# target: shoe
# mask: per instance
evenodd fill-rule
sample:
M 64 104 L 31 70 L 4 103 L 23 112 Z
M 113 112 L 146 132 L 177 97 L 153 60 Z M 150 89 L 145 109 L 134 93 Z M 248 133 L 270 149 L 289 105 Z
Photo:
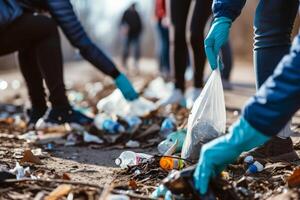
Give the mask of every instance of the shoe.
M 290 137 L 283 139 L 276 136 L 270 140 L 262 146 L 255 149 L 243 155 L 243 157 L 250 155 L 254 157 L 254 159 L 259 160 L 271 162 L 275 162 L 284 161 L 289 162 L 297 160 L 299 160 L 299 158 L 293 147 L 293 143 Z
M 34 108 L 27 110 L 27 114 L 28 118 L 27 127 L 29 129 L 34 129 L 35 125 L 39 119 L 43 117 L 45 114 L 47 110 L 46 106 L 45 108 Z
M 159 106 L 165 106 L 171 104 L 179 104 L 184 107 L 186 107 L 186 101 L 184 96 L 181 90 L 179 89 L 174 89 L 170 95 L 170 96 L 165 99 L 163 99 L 160 101 L 158 103 Z
M 83 126 L 90 125 L 93 123 L 93 119 L 74 109 L 70 107 L 64 107 L 60 108 L 53 108 L 49 110 L 44 118 L 45 119 L 41 119 L 37 122 L 36 127 L 38 129 L 42 129 L 50 127 L 54 125 L 63 125 L 67 123 L 71 125 L 74 124 L 74 126 L 78 125 Z
M 199 96 L 202 90 L 199 88 L 192 88 L 188 90 L 187 89 L 186 95 L 185 93 L 187 104 L 187 108 L 190 109 L 191 109 L 194 103 Z

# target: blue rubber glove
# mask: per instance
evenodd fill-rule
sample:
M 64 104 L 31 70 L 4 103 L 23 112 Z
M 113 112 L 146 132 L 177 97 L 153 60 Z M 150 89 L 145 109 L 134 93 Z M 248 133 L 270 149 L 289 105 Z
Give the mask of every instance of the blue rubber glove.
M 133 87 L 133 86 L 126 76 L 124 74 L 120 74 L 115 80 L 115 85 L 116 83 L 117 88 L 119 88 L 123 95 L 126 100 L 131 101 L 136 100 L 138 97 L 139 96 Z
M 243 118 L 242 118 L 232 126 L 229 133 L 210 142 L 204 145 L 201 150 L 200 157 L 197 167 L 194 173 L 194 181 L 195 187 L 202 195 L 206 193 L 208 189 L 209 182 L 211 178 L 221 173 L 225 168 L 229 164 L 235 161 L 242 152 L 250 150 L 267 142 L 271 138 L 264 135 L 256 130 Z
M 229 35 L 229 30 L 231 26 L 232 22 L 232 20 L 226 17 L 219 17 L 214 20 L 207 36 L 204 43 L 205 45 L 205 51 L 212 70 L 215 70 L 220 64 L 218 60 L 218 55 L 222 46 L 228 41 Z
M 172 200 L 172 193 L 168 190 L 167 189 L 164 185 L 160 185 L 151 195 L 151 198 L 155 198 L 156 199 L 160 197 L 164 197 L 165 200 Z

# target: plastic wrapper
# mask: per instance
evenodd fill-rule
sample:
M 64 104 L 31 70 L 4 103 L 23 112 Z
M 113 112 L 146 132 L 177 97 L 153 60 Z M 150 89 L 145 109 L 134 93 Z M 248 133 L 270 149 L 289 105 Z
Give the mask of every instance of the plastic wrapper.
M 187 135 L 186 136 L 181 154 L 182 158 L 193 160 L 197 160 L 199 156 L 202 145 L 220 136 L 225 133 L 226 127 L 226 111 L 225 106 L 224 95 L 221 78 L 219 70 L 214 70 L 211 75 L 204 88 L 202 92 L 195 102 L 192 109 L 188 119 Z
M 136 100 L 130 102 L 125 99 L 119 90 L 115 90 L 112 94 L 102 99 L 98 102 L 97 107 L 100 111 L 104 112 L 110 115 L 114 114 L 122 117 L 135 116 L 144 116 L 148 114 L 157 108 L 154 103 L 142 97 L 141 97 Z

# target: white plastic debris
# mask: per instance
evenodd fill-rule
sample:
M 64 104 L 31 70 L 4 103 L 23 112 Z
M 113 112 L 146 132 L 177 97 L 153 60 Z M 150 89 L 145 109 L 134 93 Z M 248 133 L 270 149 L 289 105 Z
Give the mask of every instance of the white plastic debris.
M 9 172 L 15 174 L 17 179 L 18 180 L 19 180 L 25 177 L 25 176 L 30 174 L 30 168 L 28 167 L 24 169 L 19 163 L 20 162 L 16 162 L 16 165 L 14 169 L 9 170 Z
M 25 140 L 29 142 L 33 142 L 37 140 L 38 138 L 38 137 L 35 131 L 30 131 L 22 135 L 18 136 L 18 139 L 21 139 Z
M 248 164 L 252 164 L 254 161 L 254 160 L 253 156 L 249 155 L 250 156 L 246 156 L 244 159 L 244 162 Z
M 145 97 L 150 98 L 164 99 L 169 97 L 172 92 L 174 88 L 174 84 L 170 82 L 168 83 L 165 82 L 162 77 L 158 77 L 149 83 L 148 87 L 145 89 L 144 94 Z
M 138 99 L 131 102 L 127 101 L 123 96 L 119 90 L 115 90 L 112 94 L 102 99 L 98 102 L 97 107 L 99 110 L 104 112 L 110 115 L 118 115 L 122 117 L 131 116 L 144 116 L 148 114 L 152 111 L 158 108 L 157 107 L 153 102 L 152 102 L 142 97 L 138 98 Z
M 137 153 L 130 151 L 125 151 L 120 154 L 120 155 L 115 161 L 116 165 L 120 166 L 122 168 L 127 168 L 125 167 L 139 164 L 143 163 L 152 158 L 154 157 L 151 155 L 146 154 L 142 153 Z
M 140 143 L 138 141 L 130 140 L 124 145 L 127 147 L 132 148 L 136 148 L 140 147 Z
M 261 172 L 264 168 L 264 166 L 260 163 L 257 161 L 254 162 L 254 163 L 249 166 L 246 172 L 246 174 L 253 174 L 259 172 Z
M 107 199 L 110 200 L 130 200 L 130 198 L 128 196 L 124 195 L 109 195 Z
M 84 142 L 88 143 L 92 143 L 103 144 L 104 142 L 104 141 L 96 136 L 92 135 L 85 131 L 83 135 L 84 138 Z

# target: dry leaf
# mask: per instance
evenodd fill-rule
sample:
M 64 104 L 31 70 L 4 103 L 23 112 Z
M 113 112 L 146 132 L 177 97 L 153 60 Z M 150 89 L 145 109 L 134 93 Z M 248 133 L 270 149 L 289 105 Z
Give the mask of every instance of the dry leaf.
M 138 187 L 137 183 L 136 182 L 136 181 L 131 179 L 128 184 L 129 184 L 129 187 L 134 190 L 136 190 Z
M 291 187 L 295 187 L 300 185 L 300 168 L 298 168 L 294 170 L 292 175 L 287 178 L 288 186 Z
M 23 157 L 21 161 L 20 162 L 20 163 L 24 163 L 27 162 L 39 165 L 43 164 L 40 159 L 31 152 L 31 150 L 25 150 L 23 154 Z
M 62 178 L 64 180 L 71 180 L 71 178 L 69 174 L 65 173 L 63 173 Z
M 73 186 L 64 184 L 59 186 L 51 192 L 46 198 L 45 196 L 45 200 L 57 200 L 64 196 L 68 195 L 72 188 L 72 187 Z

